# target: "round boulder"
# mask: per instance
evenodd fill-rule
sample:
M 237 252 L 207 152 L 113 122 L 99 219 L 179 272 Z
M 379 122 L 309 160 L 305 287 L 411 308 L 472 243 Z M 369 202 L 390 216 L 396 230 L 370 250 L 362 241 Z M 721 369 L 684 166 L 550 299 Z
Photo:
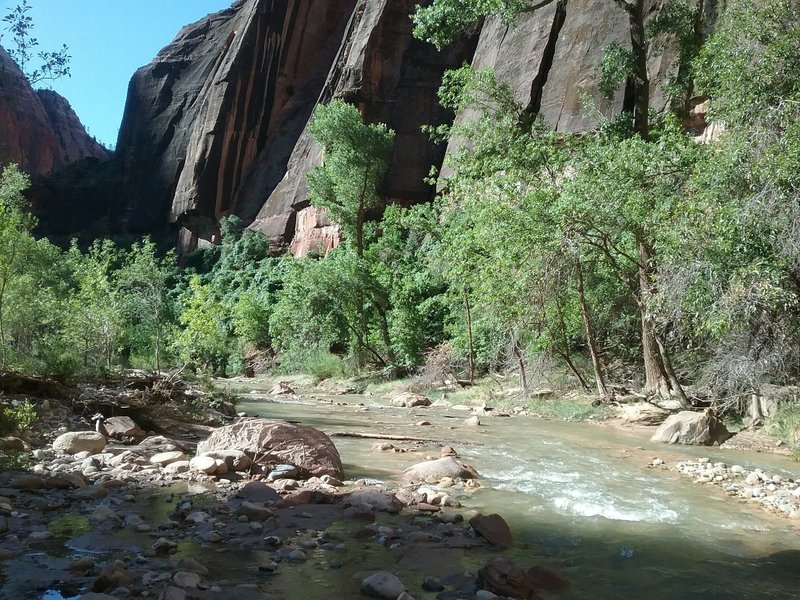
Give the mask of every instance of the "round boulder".
M 450 456 L 446 456 L 435 460 L 427 461 L 413 465 L 402 472 L 404 479 L 411 481 L 424 481 L 429 478 L 440 479 L 447 477 L 454 479 L 459 477 L 464 478 L 475 478 L 479 476 L 476 470 L 471 466 L 464 463 L 456 457 Z
M 329 475 L 340 479 L 344 477 L 341 459 L 335 446 L 326 434 L 312 427 L 266 419 L 255 418 L 241 420 L 233 424 L 216 429 L 205 441 L 199 443 L 197 449 L 199 455 L 219 451 L 239 450 L 247 454 L 251 459 L 264 464 L 290 464 L 296 466 L 303 477 Z
M 92 454 L 96 454 L 102 452 L 106 445 L 106 439 L 102 434 L 95 431 L 79 431 L 64 433 L 56 438 L 53 443 L 53 450 L 64 452 L 71 455 L 86 451 Z

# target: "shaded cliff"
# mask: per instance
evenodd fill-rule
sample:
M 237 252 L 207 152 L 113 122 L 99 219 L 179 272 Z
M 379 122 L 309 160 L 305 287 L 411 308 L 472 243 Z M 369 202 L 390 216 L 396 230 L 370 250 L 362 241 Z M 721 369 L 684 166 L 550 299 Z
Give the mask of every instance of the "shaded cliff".
M 49 90 L 34 91 L 20 69 L 4 49 L 0 48 L 0 164 L 16 163 L 23 170 L 33 175 L 42 175 L 50 173 L 78 160 L 88 157 L 99 159 L 107 158 L 108 152 L 87 134 L 79 119 L 66 100 L 58 94 Z
M 358 106 L 367 121 L 387 123 L 397 134 L 393 157 L 380 193 L 387 201 L 408 204 L 428 200 L 434 191 L 423 181 L 431 166 L 441 164 L 446 148 L 433 145 L 421 130 L 422 125 L 451 122 L 454 117 L 438 105 L 437 92 L 444 71 L 470 61 L 477 67 L 490 67 L 513 88 L 519 101 L 559 130 L 569 132 L 595 128 L 599 113 L 585 110 L 587 98 L 608 117 L 628 108 L 629 98 L 623 88 L 612 101 L 602 99 L 597 88 L 603 49 L 612 43 L 631 47 L 627 15 L 611 0 L 561 0 L 520 18 L 511 28 L 492 18 L 482 26 L 479 37 L 455 44 L 443 52 L 413 38 L 410 17 L 418 0 L 239 0 L 230 7 L 184 28 L 150 63 L 136 72 L 131 81 L 115 157 L 109 164 L 81 163 L 41 183 L 32 193 L 45 233 L 57 234 L 178 236 L 175 242 L 185 252 L 203 240 L 216 241 L 219 218 L 232 213 L 270 238 L 276 251 L 289 248 L 298 253 L 335 245 L 338 233 L 322 213 L 309 208 L 305 174 L 322 159 L 305 128 L 316 104 L 338 96 Z M 649 63 L 653 84 L 653 107 L 666 106 L 663 84 L 678 68 L 675 50 L 669 43 L 651 51 Z M 644 0 L 647 19 L 656 14 L 660 0 Z M 710 15 L 717 0 L 697 0 Z

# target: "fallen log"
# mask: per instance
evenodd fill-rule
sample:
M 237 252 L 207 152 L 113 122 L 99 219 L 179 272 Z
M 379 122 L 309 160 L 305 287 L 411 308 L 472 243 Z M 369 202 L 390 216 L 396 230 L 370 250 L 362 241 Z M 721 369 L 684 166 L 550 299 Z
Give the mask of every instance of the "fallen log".
M 336 432 L 329 434 L 331 437 L 342 437 L 385 440 L 394 441 L 426 442 L 467 445 L 483 445 L 478 443 L 463 440 L 453 441 L 431 438 L 426 438 L 411 436 L 394 435 L 386 434 L 372 434 L 353 432 Z

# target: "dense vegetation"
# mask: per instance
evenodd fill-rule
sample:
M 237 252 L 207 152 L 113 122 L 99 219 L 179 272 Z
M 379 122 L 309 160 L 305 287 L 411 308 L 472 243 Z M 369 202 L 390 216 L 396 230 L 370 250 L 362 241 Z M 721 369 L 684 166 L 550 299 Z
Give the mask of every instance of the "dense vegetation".
M 733 0 L 704 45 L 695 34 L 701 18 L 688 3 L 674 0 L 648 25 L 633 3 L 617 1 L 631 22 L 631 50 L 611 46 L 599 66 L 603 91 L 611 96 L 624 87 L 632 98 L 622 115 L 604 115 L 602 106 L 586 105 L 601 123 L 596 131 L 578 136 L 553 132 L 539 117 L 536 102 L 521 104 L 491 73 L 464 68 L 446 74 L 441 91 L 441 103 L 453 109 L 478 108 L 479 117 L 457 127 L 434 129 L 431 134 L 465 141 L 450 158 L 452 170 L 434 204 L 410 208 L 386 207 L 379 222 L 367 218 L 381 207 L 379 189 L 392 149 L 394 133 L 381 124 L 364 124 L 356 108 L 337 100 L 317 110 L 309 131 L 325 149 L 325 164 L 308 175 L 310 198 L 342 227 L 343 242 L 324 256 L 270 257 L 268 241 L 232 216 L 222 222 L 222 244 L 194 252 L 179 270 L 174 255 L 162 255 L 148 239 L 124 249 L 102 240 L 83 251 L 76 246 L 64 251 L 32 236 L 34 223 L 23 205 L 27 177 L 11 165 L 3 172 L 0 208 L 0 368 L 47 374 L 95 376 L 125 365 L 156 369 L 184 365 L 217 373 L 237 373 L 256 360 L 326 376 L 372 368 L 406 373 L 426 363 L 465 379 L 493 369 L 516 373 L 523 389 L 531 386 L 538 365 L 561 364 L 579 386 L 607 397 L 617 381 L 688 403 L 687 386 L 731 399 L 757 393 L 765 383 L 794 383 L 800 371 L 800 204 L 800 4 L 795 0 L 776 0 L 761 8 L 747 0 Z M 416 12 L 417 34 L 441 46 L 486 15 L 499 14 L 512 25 L 519 14 L 547 4 L 523 1 L 437 0 Z M 653 111 L 646 52 L 665 43 L 678 45 L 676 75 L 665 87 L 674 109 L 662 114 Z M 699 143 L 684 128 L 690 97 L 710 98 L 711 116 L 721 132 L 713 143 Z

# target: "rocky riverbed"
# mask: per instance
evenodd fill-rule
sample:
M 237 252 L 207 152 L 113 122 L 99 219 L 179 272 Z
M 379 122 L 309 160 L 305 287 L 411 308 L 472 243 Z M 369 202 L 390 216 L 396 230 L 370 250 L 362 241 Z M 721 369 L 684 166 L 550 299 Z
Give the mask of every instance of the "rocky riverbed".
M 388 404 L 432 437 L 423 442 L 403 435 L 391 443 L 376 430 L 358 434 L 370 440 L 372 460 L 391 455 L 427 459 L 395 473 L 393 485 L 366 478 L 346 479 L 335 447 L 321 431 L 296 424 L 238 417 L 221 429 L 171 422 L 169 435 L 156 435 L 122 419 L 104 419 L 105 432 L 66 431 L 89 421 L 70 412 L 65 405 L 49 402 L 27 470 L 0 472 L 0 533 L 1 597 L 46 599 L 217 598 L 349 598 L 368 597 L 400 599 L 572 598 L 568 577 L 522 550 L 501 515 L 475 513 L 472 494 L 481 489 L 481 475 L 458 457 L 458 449 L 432 439 L 445 433 L 430 426 L 431 421 L 442 423 L 442 415 L 421 422 L 416 411 L 441 411 L 408 394 Z M 756 503 L 793 520 L 800 517 L 800 486 L 788 476 L 707 459 L 681 460 L 667 453 L 641 467 L 654 473 L 665 468 L 744 502 Z M 449 407 L 455 417 L 448 429 L 474 432 L 502 431 L 500 412 L 477 407 L 470 418 Z M 356 400 L 335 402 L 341 410 L 376 411 Z M 273 389 L 274 398 L 292 396 L 291 390 Z M 316 400 L 320 411 L 332 399 Z

